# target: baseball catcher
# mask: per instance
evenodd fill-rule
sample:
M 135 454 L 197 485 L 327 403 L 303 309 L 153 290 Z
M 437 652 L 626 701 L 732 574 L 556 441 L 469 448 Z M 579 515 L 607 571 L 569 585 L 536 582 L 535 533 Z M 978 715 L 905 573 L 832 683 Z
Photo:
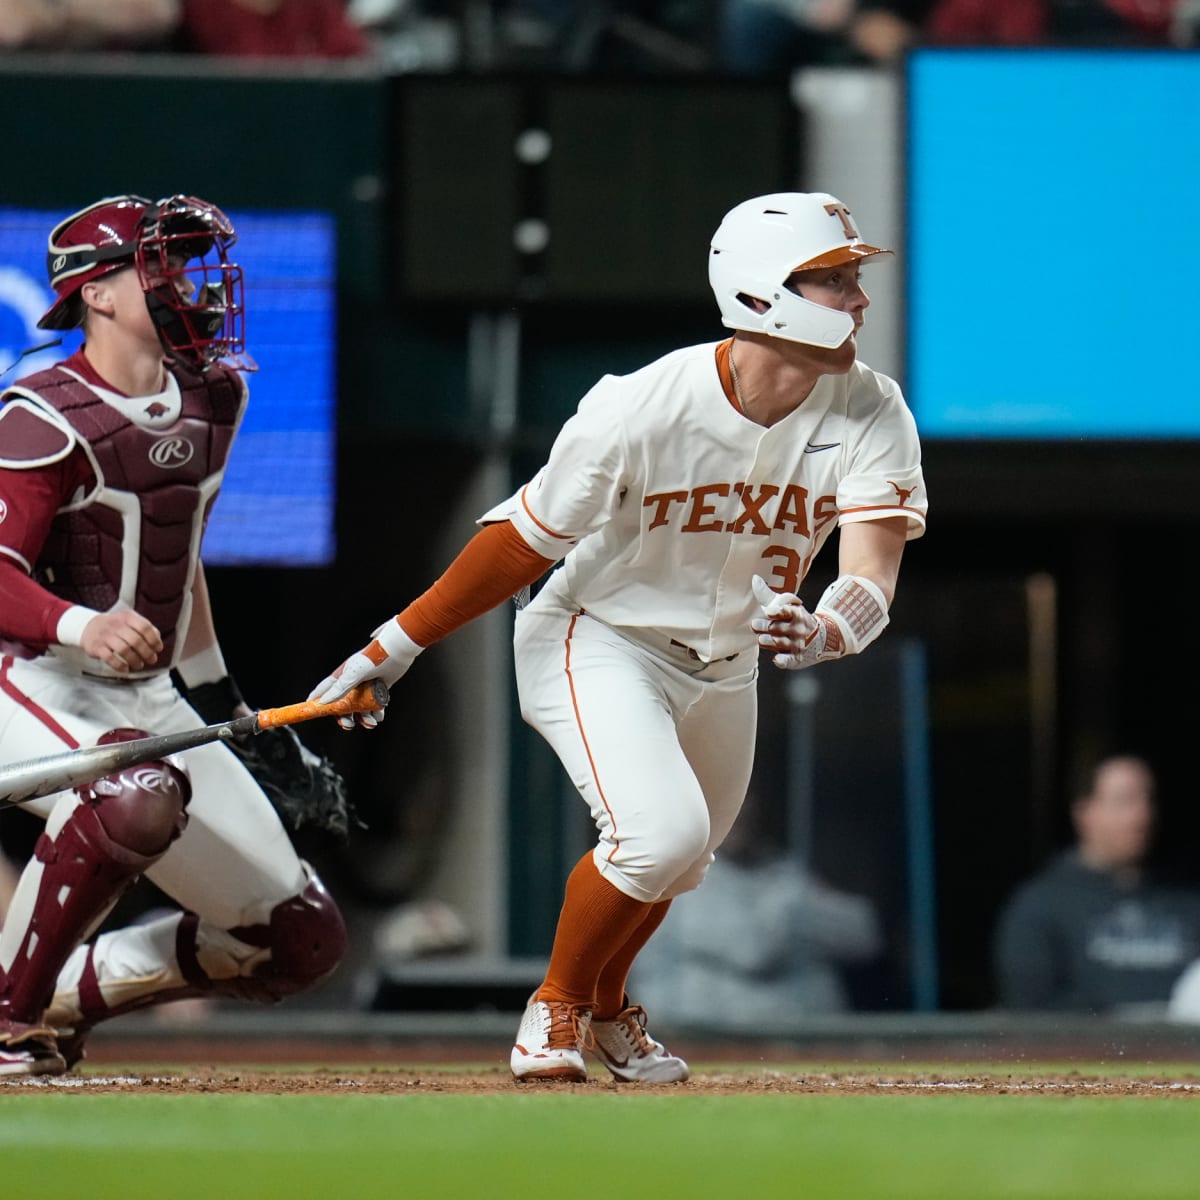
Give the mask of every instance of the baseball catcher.
M 126 194 L 101 200 L 67 217 L 50 233 L 46 266 L 55 298 L 39 324 L 50 330 L 83 329 L 82 348 L 54 367 L 15 381 L 0 396 L 0 753 L 11 761 L 200 727 L 207 721 L 171 681 L 175 671 L 196 705 L 223 721 L 238 702 L 217 639 L 199 550 L 247 402 L 242 270 L 229 256 L 237 236 L 224 212 L 200 198 L 178 195 L 157 201 Z M 135 1009 L 184 997 L 218 995 L 272 1003 L 320 983 L 336 968 L 346 946 L 343 918 L 318 877 L 297 855 L 267 790 L 293 822 L 345 828 L 346 807 L 340 778 L 292 739 L 254 747 L 265 785 L 223 744 L 213 743 L 79 787 L 24 804 L 46 822 L 0 931 L 0 1075 L 58 1074 L 82 1057 L 87 1033 L 96 1023 Z M 126 889 L 143 875 L 176 901 L 181 910 L 147 924 L 92 934 Z

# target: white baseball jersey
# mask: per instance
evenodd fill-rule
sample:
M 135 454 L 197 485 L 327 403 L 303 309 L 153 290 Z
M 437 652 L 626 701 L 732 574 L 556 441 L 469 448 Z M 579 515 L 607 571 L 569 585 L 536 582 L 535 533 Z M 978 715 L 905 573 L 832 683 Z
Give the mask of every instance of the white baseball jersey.
M 749 622 L 758 611 L 750 579 L 760 573 L 776 590 L 798 592 L 813 558 L 838 523 L 905 516 L 910 540 L 925 531 L 926 501 L 916 426 L 896 382 L 856 363 L 847 375 L 822 376 L 801 406 L 768 429 L 733 408 L 723 389 L 716 364 L 717 342 L 680 349 L 627 376 L 605 376 L 590 390 L 559 433 L 545 466 L 515 495 L 483 516 L 480 523 L 510 518 L 534 550 L 551 559 L 565 558 L 560 586 L 585 611 L 616 628 L 649 628 L 685 644 L 708 662 L 756 647 Z

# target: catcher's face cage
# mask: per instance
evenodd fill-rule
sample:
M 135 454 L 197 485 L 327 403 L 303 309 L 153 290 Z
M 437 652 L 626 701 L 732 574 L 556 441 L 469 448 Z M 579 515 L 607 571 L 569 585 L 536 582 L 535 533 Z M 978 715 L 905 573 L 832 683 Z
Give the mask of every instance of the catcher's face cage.
M 229 218 L 217 207 L 197 198 L 177 195 L 150 205 L 141 221 L 134 261 L 146 302 L 167 356 L 184 367 L 202 372 L 224 358 L 241 371 L 257 369 L 245 351 L 244 328 L 245 315 L 242 268 L 228 258 L 237 237 Z

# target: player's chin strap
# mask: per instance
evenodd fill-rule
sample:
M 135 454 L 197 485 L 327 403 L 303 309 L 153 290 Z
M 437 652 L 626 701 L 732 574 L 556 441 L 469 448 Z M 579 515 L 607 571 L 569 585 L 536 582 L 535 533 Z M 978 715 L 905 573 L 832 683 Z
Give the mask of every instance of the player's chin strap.
M 889 621 L 887 600 L 879 586 L 866 577 L 848 574 L 839 577 L 825 590 L 812 614 L 807 612 L 798 598 L 790 595 L 774 595 L 757 576 L 754 581 L 755 593 L 763 607 L 764 616 L 751 623 L 761 635 L 760 644 L 771 647 L 770 618 L 776 618 L 789 608 L 798 612 L 792 622 L 805 641 L 799 652 L 782 652 L 774 654 L 773 663 L 782 669 L 803 669 L 821 662 L 859 653 L 880 636 Z

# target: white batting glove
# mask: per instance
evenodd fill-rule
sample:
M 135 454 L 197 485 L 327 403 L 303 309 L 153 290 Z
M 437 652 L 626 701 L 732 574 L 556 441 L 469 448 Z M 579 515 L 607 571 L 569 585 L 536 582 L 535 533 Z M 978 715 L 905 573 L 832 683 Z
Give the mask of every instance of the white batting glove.
M 860 652 L 880 635 L 889 621 L 887 599 L 878 585 L 866 577 L 847 574 L 839 577 L 826 589 L 812 614 L 792 594 L 776 595 L 762 579 L 756 576 L 752 582 L 756 598 L 763 607 L 764 616 L 753 620 L 750 625 L 759 635 L 760 646 L 778 651 L 773 660 L 776 666 L 786 669 L 800 669 L 825 661 Z
M 424 648 L 413 641 L 405 632 L 395 617 L 373 630 L 373 640 L 364 648 L 351 656 L 313 689 L 308 699 L 325 705 L 341 698 L 363 681 L 377 678 L 382 680 L 389 688 L 404 675 Z M 384 712 L 380 709 L 339 717 L 338 724 L 344 729 L 352 729 L 356 722 L 367 728 L 374 728 L 383 720 Z
M 825 659 L 840 657 L 844 650 L 839 629 L 829 617 L 819 613 L 810 613 L 797 596 L 791 593 L 775 593 L 761 576 L 755 575 L 751 581 L 754 594 L 764 614 L 751 620 L 751 628 L 757 633 L 760 647 L 775 651 L 772 662 L 781 669 L 803 669 Z

